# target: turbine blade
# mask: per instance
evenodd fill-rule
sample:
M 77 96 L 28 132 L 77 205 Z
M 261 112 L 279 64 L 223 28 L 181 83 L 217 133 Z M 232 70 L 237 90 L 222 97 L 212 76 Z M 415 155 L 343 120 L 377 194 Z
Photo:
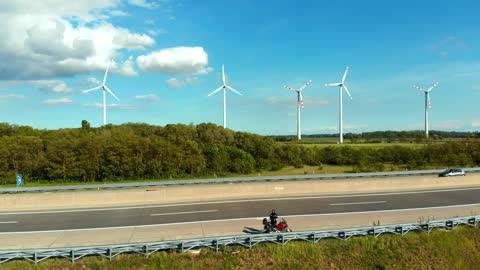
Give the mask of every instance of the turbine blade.
M 226 86 L 227 88 L 236 93 L 242 96 L 244 95 L 242 94 L 236 90 L 231 87 L 227 85 Z
M 425 92 L 427 91 L 421 87 L 417 86 L 418 85 L 413 85 L 413 87 L 420 91 Z
M 332 83 L 328 84 L 325 84 L 325 86 L 340 86 L 343 84 L 341 83 Z
M 222 74 L 223 84 L 226 85 L 226 81 L 224 69 L 224 65 L 222 63 Z
M 302 109 L 304 108 L 304 103 L 302 93 L 301 91 L 297 92 L 299 93 L 300 100 L 300 104 Z
M 346 85 L 343 85 L 343 87 L 350 98 L 351 99 L 353 99 Z
M 313 80 L 310 80 L 306 82 L 305 85 L 300 88 L 299 91 L 301 91 L 309 85 L 312 81 Z
M 350 66 L 347 66 L 344 74 L 342 80 L 342 85 L 344 83 L 348 73 L 349 67 Z
M 430 95 L 428 95 L 427 98 L 428 108 L 431 109 L 432 107 L 432 103 L 430 97 Z
M 107 66 L 107 68 L 104 76 L 103 85 L 107 84 L 106 83 L 107 76 L 110 65 L 110 62 Z
M 288 86 L 284 85 L 283 88 L 293 91 L 297 91 L 296 90 Z
M 223 89 L 224 86 L 223 85 L 221 86 L 209 94 L 208 96 L 210 96 L 214 94 L 222 89 Z
M 437 82 L 431 86 L 427 91 L 429 92 L 434 88 L 440 84 Z
M 108 92 L 116 99 L 118 100 L 116 101 L 119 101 L 118 97 L 105 85 L 103 86 L 106 91 L 107 89 L 107 93 Z
M 88 92 L 96 90 L 101 88 L 102 86 L 101 85 L 87 90 L 82 91 L 82 93 L 88 93 Z

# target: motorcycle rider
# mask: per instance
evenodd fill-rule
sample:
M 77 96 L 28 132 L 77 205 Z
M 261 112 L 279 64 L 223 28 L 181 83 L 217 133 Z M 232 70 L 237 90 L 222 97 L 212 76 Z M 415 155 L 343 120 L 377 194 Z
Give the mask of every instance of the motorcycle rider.
M 278 225 L 277 224 L 277 220 L 278 216 L 276 212 L 275 213 L 275 209 L 272 209 L 271 213 L 270 214 L 270 223 L 274 226 Z

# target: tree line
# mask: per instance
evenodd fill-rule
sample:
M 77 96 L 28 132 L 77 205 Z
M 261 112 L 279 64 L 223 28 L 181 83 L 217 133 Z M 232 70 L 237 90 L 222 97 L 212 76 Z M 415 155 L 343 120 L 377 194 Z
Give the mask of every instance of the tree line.
M 426 142 L 425 135 L 425 131 L 421 130 L 405 131 L 377 131 L 358 133 L 344 133 L 344 139 L 346 142 L 359 143 L 365 142 L 366 143 L 395 142 Z M 453 139 L 476 138 L 480 138 L 480 132 L 437 131 L 435 130 L 430 130 L 429 135 L 430 141 Z M 330 138 L 334 141 L 338 138 L 339 134 L 311 134 L 309 135 L 301 135 L 305 138 Z M 277 141 L 292 141 L 296 140 L 296 136 L 270 136 Z
M 418 169 L 430 167 L 457 166 L 478 166 L 480 162 L 480 140 L 469 139 L 412 147 L 393 145 L 380 148 L 367 147 L 337 146 L 308 147 L 298 144 L 278 142 L 273 138 L 244 132 L 237 132 L 209 123 L 194 125 L 175 124 L 163 126 L 158 126 L 139 123 L 131 123 L 93 128 L 84 119 L 81 128 L 50 130 L 43 130 L 0 122 L 0 178 L 3 182 L 14 183 L 16 173 L 22 173 L 26 181 L 38 181 L 65 182 L 69 181 L 84 182 L 198 177 L 205 176 L 222 176 L 234 174 L 247 174 L 269 170 L 278 170 L 286 166 L 293 166 L 300 168 L 305 165 L 318 166 L 327 165 L 351 165 L 354 171 L 380 171 L 385 169 L 385 164 L 392 164 L 407 169 Z

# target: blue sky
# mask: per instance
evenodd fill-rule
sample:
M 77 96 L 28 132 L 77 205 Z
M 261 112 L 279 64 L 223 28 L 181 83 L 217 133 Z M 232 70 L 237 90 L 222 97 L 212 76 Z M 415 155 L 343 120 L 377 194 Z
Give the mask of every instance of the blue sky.
M 107 84 L 121 101 L 107 95 L 107 123 L 142 122 L 157 125 L 210 122 L 223 125 L 222 93 L 206 96 L 221 85 L 221 64 L 225 65 L 227 83 L 244 95 L 227 92 L 227 126 L 232 129 L 262 134 L 296 134 L 296 95 L 281 86 L 301 87 L 308 79 L 314 82 L 304 90 L 305 107 L 302 111 L 302 133 L 307 134 L 338 132 L 338 89 L 323 84 L 340 81 L 346 66 L 351 66 L 346 83 L 353 96 L 351 101 L 344 96 L 344 131 L 351 132 L 424 129 L 424 95 L 411 86 L 417 84 L 426 88 L 438 81 L 440 85 L 431 92 L 430 127 L 437 130 L 476 131 L 480 129 L 480 54 L 479 3 L 472 1 L 272 1 L 117 0 L 79 1 L 48 0 L 36 1 L 19 0 L 0 3 L 0 20 L 10 23 L 0 25 L 0 35 L 3 39 L 0 49 L 0 121 L 48 129 L 79 127 L 82 120 L 88 120 L 92 126 L 102 126 L 101 91 L 95 91 L 84 94 L 80 92 L 97 85 L 109 61 L 113 61 Z

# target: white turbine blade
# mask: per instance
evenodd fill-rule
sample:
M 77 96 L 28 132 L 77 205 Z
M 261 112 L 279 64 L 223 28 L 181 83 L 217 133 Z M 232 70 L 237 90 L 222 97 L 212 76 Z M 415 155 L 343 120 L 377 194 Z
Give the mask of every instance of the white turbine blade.
M 430 95 L 428 95 L 428 100 L 427 101 L 429 110 L 430 109 L 432 108 L 431 98 L 430 100 Z
M 304 108 L 304 103 L 302 93 L 301 91 L 298 92 L 300 97 L 300 102 L 301 108 Z
M 435 84 L 430 87 L 427 91 L 429 92 L 434 88 L 440 84 L 437 82 Z
M 418 85 L 413 85 L 413 87 L 420 91 L 425 92 L 427 91 L 421 87 L 417 86 Z
M 223 85 L 221 86 L 217 89 L 210 93 L 208 96 L 210 96 L 223 89 L 224 86 Z
M 283 88 L 293 91 L 297 91 L 291 87 L 284 85 Z
M 352 97 L 347 87 L 345 86 L 347 85 L 343 85 L 343 87 L 350 98 L 351 100 L 352 98 Z
M 349 66 L 347 66 L 344 74 L 342 80 L 342 85 L 344 83 L 347 76 L 348 70 L 349 70 Z
M 227 88 L 236 93 L 242 96 L 244 95 L 242 94 L 236 90 L 231 87 L 227 85 L 226 86 Z
M 110 65 L 110 62 L 107 66 L 107 68 L 104 76 L 103 85 L 107 84 L 106 83 L 107 76 Z
M 87 90 L 82 91 L 82 93 L 88 93 L 88 92 L 96 90 L 101 88 L 102 86 L 101 85 Z
M 108 92 L 116 99 L 118 100 L 116 101 L 119 101 L 118 97 L 105 85 L 103 86 L 106 91 L 107 89 L 107 93 Z
M 222 74 L 223 84 L 226 85 L 226 81 L 224 69 L 224 65 L 222 65 Z
M 325 84 L 325 86 L 340 86 L 343 84 L 341 83 L 332 83 L 328 84 Z
M 313 80 L 310 80 L 306 82 L 305 85 L 300 88 L 299 91 L 301 91 L 309 85 L 312 81 Z

